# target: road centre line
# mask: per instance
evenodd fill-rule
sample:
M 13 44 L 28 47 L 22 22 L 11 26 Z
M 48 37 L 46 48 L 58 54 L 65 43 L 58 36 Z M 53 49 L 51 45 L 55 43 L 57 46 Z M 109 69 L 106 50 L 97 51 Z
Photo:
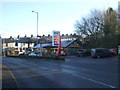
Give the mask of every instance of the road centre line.
M 78 75 L 72 74 L 74 76 L 82 78 L 96 83 L 106 86 L 112 88 L 117 88 L 117 87 L 106 84 L 102 82 L 101 82 L 88 78 Z
M 71 61 L 69 59 L 65 59 L 65 61 Z

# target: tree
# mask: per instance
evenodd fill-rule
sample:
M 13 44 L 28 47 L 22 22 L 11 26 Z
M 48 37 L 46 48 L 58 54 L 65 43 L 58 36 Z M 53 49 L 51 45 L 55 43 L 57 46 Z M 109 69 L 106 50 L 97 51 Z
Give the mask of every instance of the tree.
M 81 38 L 85 40 L 91 44 L 96 42 L 97 40 L 98 39 L 102 37 L 103 35 L 102 29 L 103 27 L 103 16 L 101 11 L 97 10 L 92 10 L 94 11 L 91 11 L 90 15 L 86 18 L 87 17 L 83 17 L 81 21 L 77 21 L 75 25 L 76 30 L 75 31 L 79 36 L 79 38 Z M 85 38 L 87 39 L 84 39 Z
M 118 29 L 119 31 L 118 26 L 119 22 L 118 21 L 118 13 L 114 10 L 112 9 L 114 8 L 108 8 L 106 12 L 104 14 L 104 28 L 103 29 L 105 36 L 110 35 L 112 35 L 118 33 Z
M 117 47 L 118 41 L 119 41 L 118 38 L 120 29 L 119 28 L 119 24 L 118 13 L 114 10 L 112 9 L 114 8 L 109 8 L 104 12 L 103 16 L 104 14 L 104 20 L 103 27 L 104 37 L 100 40 L 104 43 L 100 45 L 102 45 L 102 47 L 113 48 Z
M 97 33 L 99 33 L 101 31 L 103 22 L 103 17 L 101 12 L 97 10 L 93 10 L 95 11 L 91 11 L 90 16 L 89 14 L 88 18 L 83 17 L 82 19 L 82 23 L 81 23 L 78 21 L 76 25 L 77 29 L 76 33 L 80 33 L 78 34 L 81 35 L 83 37 L 95 36 L 91 38 L 95 39 L 96 36 L 97 38 Z
M 75 24 L 76 31 L 75 29 L 75 32 L 80 36 L 78 37 L 82 39 L 82 41 L 86 47 L 92 48 L 95 47 L 101 47 L 112 48 L 117 46 L 117 42 L 120 41 L 116 38 L 120 35 L 120 20 L 118 16 L 118 13 L 114 10 L 112 8 L 108 8 L 107 10 L 103 12 L 99 10 L 95 10 L 91 11 L 92 12 L 88 15 L 90 16 L 84 17 L 80 20 L 82 21 L 77 21 Z

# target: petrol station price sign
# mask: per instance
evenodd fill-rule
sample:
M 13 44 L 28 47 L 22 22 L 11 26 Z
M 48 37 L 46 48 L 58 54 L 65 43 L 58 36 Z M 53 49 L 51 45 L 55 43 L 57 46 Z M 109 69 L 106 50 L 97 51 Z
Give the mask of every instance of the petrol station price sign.
M 58 46 L 59 45 L 60 35 L 60 31 L 53 31 L 52 44 L 52 46 Z

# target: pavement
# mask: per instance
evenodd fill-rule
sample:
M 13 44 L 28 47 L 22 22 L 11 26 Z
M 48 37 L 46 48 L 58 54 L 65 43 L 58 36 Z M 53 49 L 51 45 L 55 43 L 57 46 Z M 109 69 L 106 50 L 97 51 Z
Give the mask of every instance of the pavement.
M 10 87 L 10 88 L 14 87 L 25 88 L 118 88 L 118 61 L 117 57 L 110 57 L 106 58 L 94 59 L 90 57 L 79 57 L 79 58 L 75 56 L 66 56 L 65 59 L 65 61 L 57 60 L 45 60 L 33 59 L 15 58 L 3 58 L 3 87 L 5 88 Z M 13 83 L 12 85 L 9 83 Z M 12 74 L 12 75 L 9 74 L 13 73 Z

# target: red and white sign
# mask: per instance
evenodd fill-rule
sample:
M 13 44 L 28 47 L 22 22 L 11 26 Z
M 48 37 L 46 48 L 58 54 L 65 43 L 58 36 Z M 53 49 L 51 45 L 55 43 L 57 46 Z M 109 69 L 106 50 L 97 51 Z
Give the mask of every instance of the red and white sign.
M 53 31 L 52 44 L 52 46 L 58 46 L 59 45 L 60 37 L 60 31 Z

